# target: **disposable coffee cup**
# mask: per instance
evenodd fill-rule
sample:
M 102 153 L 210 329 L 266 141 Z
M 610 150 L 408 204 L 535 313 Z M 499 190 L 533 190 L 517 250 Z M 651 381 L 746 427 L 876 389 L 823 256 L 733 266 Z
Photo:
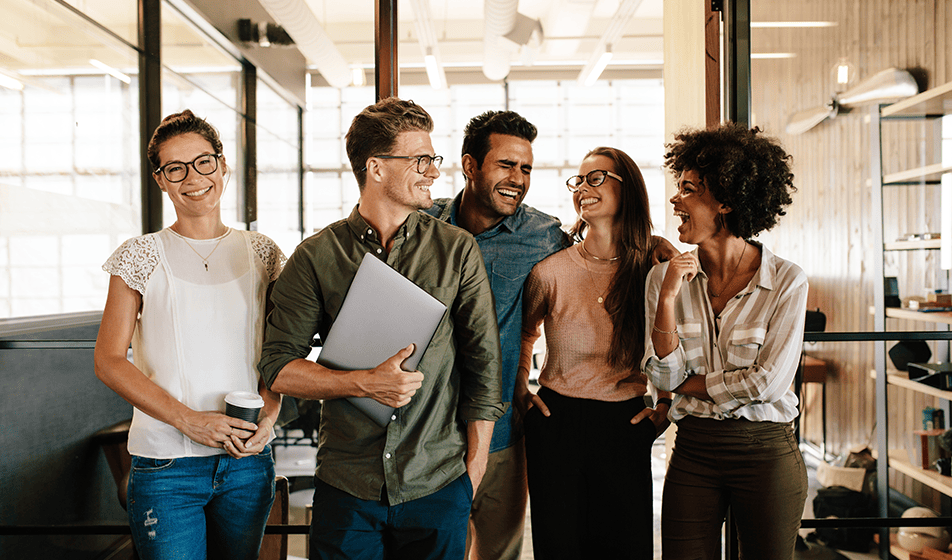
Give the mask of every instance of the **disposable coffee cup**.
M 246 421 L 256 423 L 261 409 L 264 405 L 264 401 L 259 394 L 243 391 L 235 391 L 226 395 L 224 399 L 226 406 L 225 415 Z

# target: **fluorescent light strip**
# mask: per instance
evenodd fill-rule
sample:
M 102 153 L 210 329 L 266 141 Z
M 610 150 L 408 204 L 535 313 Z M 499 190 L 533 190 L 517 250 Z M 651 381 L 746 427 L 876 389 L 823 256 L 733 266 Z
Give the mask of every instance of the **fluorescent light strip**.
M 0 87 L 4 87 L 12 90 L 21 91 L 24 89 L 24 85 L 19 81 L 5 74 L 0 73 Z
M 95 59 L 90 59 L 89 63 L 126 84 L 131 84 L 131 78 L 127 75 Z
M 772 22 L 750 22 L 750 28 L 821 28 L 838 26 L 838 22 L 824 21 L 798 21 L 780 22 L 782 21 Z
M 598 79 L 607 66 L 612 57 L 611 45 L 609 45 L 599 58 L 583 82 L 586 87 L 594 84 Z
M 425 57 L 425 67 L 427 76 L 430 84 L 433 89 L 441 89 L 442 85 L 439 73 L 439 69 L 436 60 L 435 56 L 431 54 L 427 54 Z
M 797 57 L 797 53 L 751 53 L 751 59 L 788 59 Z

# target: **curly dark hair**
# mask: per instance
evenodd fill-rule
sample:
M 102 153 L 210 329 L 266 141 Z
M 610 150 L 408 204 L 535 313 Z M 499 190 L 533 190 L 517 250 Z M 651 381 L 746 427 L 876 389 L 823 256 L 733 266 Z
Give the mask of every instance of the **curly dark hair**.
M 531 143 L 537 136 L 537 128 L 516 112 L 512 111 L 501 111 L 489 110 L 471 119 L 465 127 L 461 155 L 469 154 L 476 162 L 477 168 L 481 168 L 482 163 L 490 149 L 490 135 L 494 133 L 513 136 L 524 139 Z
M 724 223 L 730 232 L 740 238 L 749 239 L 775 226 L 779 217 L 785 215 L 784 207 L 792 203 L 791 193 L 796 192 L 790 165 L 791 156 L 781 147 L 778 141 L 761 133 L 759 127 L 750 129 L 735 123 L 728 123 L 706 129 L 683 129 L 675 135 L 675 141 L 666 145 L 665 167 L 678 176 L 688 170 L 697 171 L 714 198 L 732 210 L 724 216 Z

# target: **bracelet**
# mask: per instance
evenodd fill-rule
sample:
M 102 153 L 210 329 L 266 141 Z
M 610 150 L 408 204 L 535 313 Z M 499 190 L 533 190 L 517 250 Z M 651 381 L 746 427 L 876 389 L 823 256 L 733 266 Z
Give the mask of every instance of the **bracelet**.
M 655 404 L 655 406 L 657 406 L 661 404 L 667 404 L 670 408 L 672 404 L 672 399 L 670 398 L 666 398 L 662 397 L 664 398 L 658 398 Z
M 660 329 L 655 325 L 653 325 L 653 330 L 659 333 L 666 334 L 677 334 L 677 328 L 674 329 L 676 330 L 670 331 L 665 331 Z

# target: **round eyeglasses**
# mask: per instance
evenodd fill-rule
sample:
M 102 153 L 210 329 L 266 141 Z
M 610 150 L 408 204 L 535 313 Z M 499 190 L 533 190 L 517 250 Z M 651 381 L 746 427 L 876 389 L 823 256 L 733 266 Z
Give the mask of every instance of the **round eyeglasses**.
M 407 156 L 385 155 L 378 155 L 373 157 L 384 159 L 417 159 L 416 172 L 420 174 L 426 174 L 430 167 L 431 162 L 438 170 L 443 160 L 443 156 L 437 156 L 424 155 L 416 156 Z
M 622 177 L 610 171 L 604 170 L 594 170 L 583 176 L 581 175 L 576 175 L 569 178 L 566 182 L 568 190 L 573 193 L 578 192 L 583 182 L 587 182 L 592 187 L 599 187 L 609 177 L 613 178 L 623 183 L 624 182 Z
M 218 160 L 223 154 L 204 154 L 196 158 L 191 162 L 180 162 L 176 161 L 170 162 L 159 168 L 154 172 L 157 174 L 161 172 L 167 181 L 174 183 L 178 183 L 185 180 L 189 172 L 189 164 L 199 174 L 204 176 L 212 174 L 218 169 L 219 165 Z

